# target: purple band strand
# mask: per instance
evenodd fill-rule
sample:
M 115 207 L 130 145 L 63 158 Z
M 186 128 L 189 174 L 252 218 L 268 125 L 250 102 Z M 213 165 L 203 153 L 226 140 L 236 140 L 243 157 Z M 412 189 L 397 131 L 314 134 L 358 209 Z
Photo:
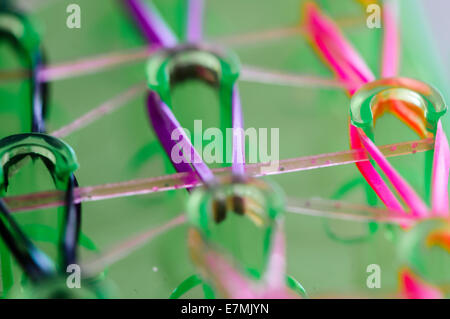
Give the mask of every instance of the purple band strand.
M 202 40 L 203 34 L 202 26 L 203 18 L 204 0 L 189 0 L 188 9 L 188 16 L 187 31 L 186 40 L 189 42 L 198 42 Z
M 214 180 L 214 175 L 208 166 L 204 163 L 187 136 L 168 106 L 160 99 L 157 93 L 152 91 L 149 94 L 147 102 L 147 106 L 150 119 L 154 129 L 163 147 L 170 159 L 177 172 L 194 172 L 194 170 L 205 184 L 211 184 Z M 174 162 L 171 155 L 174 148 L 179 143 L 184 144 L 189 150 L 190 154 L 184 154 L 184 156 L 189 155 L 191 164 L 185 161 L 178 163 Z M 172 133 L 176 130 L 178 130 L 180 139 L 179 141 L 172 140 Z
M 124 0 L 126 4 L 148 42 L 166 47 L 173 47 L 177 45 L 178 41 L 174 33 L 159 14 L 155 6 L 150 3 L 145 3 L 141 0 Z
M 214 182 L 214 175 L 208 166 L 204 163 L 170 109 L 160 98 L 156 92 L 150 92 L 147 101 L 147 105 L 149 117 L 156 134 L 177 172 L 196 172 L 202 181 L 206 184 L 210 184 Z M 167 48 L 176 46 L 178 42 L 177 38 L 159 14 L 156 8 L 152 5 L 145 4 L 140 0 L 124 0 L 138 24 L 146 38 L 149 42 Z M 243 119 L 238 89 L 235 84 L 232 94 L 232 115 L 233 137 L 232 171 L 233 175 L 240 176 L 244 176 L 245 156 L 245 143 L 243 131 Z M 202 19 L 204 4 L 204 0 L 190 0 L 188 11 L 188 26 L 187 37 L 188 41 L 200 41 L 202 37 Z M 185 156 L 189 155 L 189 161 L 182 161 L 176 164 L 172 158 L 172 151 L 179 142 L 189 149 L 190 154 L 182 154 Z M 172 132 L 178 130 L 180 140 L 176 141 L 172 140 Z

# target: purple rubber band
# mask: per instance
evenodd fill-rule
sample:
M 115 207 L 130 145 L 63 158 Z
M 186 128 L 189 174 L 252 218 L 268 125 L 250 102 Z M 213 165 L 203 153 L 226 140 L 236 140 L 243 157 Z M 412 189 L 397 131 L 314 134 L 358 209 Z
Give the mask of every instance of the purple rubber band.
M 199 155 L 168 106 L 162 101 L 156 92 L 150 92 L 147 102 L 148 111 L 151 123 L 164 149 L 171 161 L 177 172 L 196 172 L 200 178 L 205 184 L 214 182 L 214 176 L 212 172 Z M 178 41 L 176 37 L 152 4 L 146 4 L 139 0 L 123 0 L 134 17 L 143 33 L 149 42 L 166 47 L 172 47 L 177 45 Z M 232 171 L 234 175 L 241 176 L 244 174 L 245 159 L 245 143 L 243 131 L 243 119 L 238 89 L 235 84 L 232 94 L 232 116 L 233 138 Z M 188 16 L 187 37 L 189 41 L 199 41 L 202 37 L 202 19 L 204 4 L 204 0 L 189 0 Z M 190 161 L 182 161 L 178 163 L 174 162 L 172 155 L 172 150 L 181 142 L 188 146 L 191 154 L 183 154 L 189 156 Z M 172 133 L 178 129 L 180 141 L 172 140 Z
M 178 41 L 174 33 L 159 14 L 155 6 L 151 3 L 145 3 L 141 0 L 123 0 L 135 19 L 139 27 L 147 40 L 151 43 L 167 47 L 173 47 L 177 45 Z
M 203 161 L 201 157 L 197 152 L 169 107 L 160 99 L 157 93 L 152 91 L 149 94 L 147 102 L 147 106 L 151 122 L 156 133 L 164 149 L 171 161 L 177 172 L 196 172 L 202 181 L 206 184 L 212 184 L 215 178 L 211 170 Z M 172 151 L 180 141 L 187 145 L 190 151 L 190 163 L 186 161 L 182 161 L 179 163 L 175 163 L 172 158 Z M 172 133 L 176 130 L 178 130 L 180 139 L 178 140 L 172 140 Z
M 189 0 L 188 9 L 187 37 L 186 37 L 188 42 L 198 42 L 202 40 L 203 34 L 203 28 L 202 30 L 203 20 L 204 0 Z

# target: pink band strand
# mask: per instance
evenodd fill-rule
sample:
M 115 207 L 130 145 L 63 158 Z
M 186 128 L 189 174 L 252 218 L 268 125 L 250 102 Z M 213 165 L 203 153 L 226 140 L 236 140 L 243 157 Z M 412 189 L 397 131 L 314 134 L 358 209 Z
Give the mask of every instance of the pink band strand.
M 319 52 L 328 63 L 333 71 L 335 71 L 339 79 L 346 85 L 353 83 L 347 90 L 351 96 L 364 84 L 373 81 L 375 77 L 361 57 L 341 33 L 333 21 L 321 13 L 315 5 L 309 3 L 306 7 L 306 28 L 309 32 L 312 39 L 313 44 L 318 48 Z M 397 211 L 404 211 L 400 203 L 370 162 L 355 163 L 359 170 L 371 187 L 381 199 L 388 208 Z M 350 141 L 350 145 L 352 149 L 356 149 L 363 148 L 357 129 L 349 123 Z
M 449 179 L 450 157 L 450 152 L 447 138 L 442 128 L 441 120 L 439 121 L 435 141 L 432 177 L 432 215 L 439 217 L 449 217 L 448 183 Z
M 411 187 L 390 164 L 375 145 L 365 134 L 362 129 L 357 129 L 360 138 L 365 148 L 368 152 L 372 158 L 378 165 L 392 183 L 395 188 L 399 193 L 402 198 L 410 209 L 414 216 L 420 218 L 424 218 L 428 216 L 428 209 L 426 205 L 422 200 Z
M 351 95 L 364 83 L 372 81 L 376 78 L 358 53 L 342 34 L 336 24 L 330 19 L 321 13 L 317 7 L 313 3 L 308 3 L 305 8 L 306 20 L 306 30 L 313 44 L 342 82 L 350 87 L 349 91 Z
M 394 0 L 395 1 L 384 1 L 383 12 L 384 31 L 383 42 L 382 61 L 382 65 L 381 76 L 384 78 L 397 76 L 398 72 L 399 63 L 400 45 L 400 41 L 399 28 L 397 23 L 398 9 L 398 2 Z

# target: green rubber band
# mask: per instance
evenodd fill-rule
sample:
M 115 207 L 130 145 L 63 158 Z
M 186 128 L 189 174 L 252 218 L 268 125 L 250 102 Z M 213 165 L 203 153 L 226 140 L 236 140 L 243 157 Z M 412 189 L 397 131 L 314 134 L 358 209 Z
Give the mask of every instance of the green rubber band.
M 328 237 L 341 243 L 348 244 L 352 244 L 365 242 L 369 241 L 372 237 L 377 231 L 379 227 L 378 223 L 374 222 L 367 222 L 367 234 L 350 238 L 344 238 L 338 235 L 331 230 L 328 219 L 323 219 L 322 221 L 325 229 L 325 233 L 326 233 Z M 358 177 L 346 183 L 338 189 L 335 193 L 331 198 L 337 200 L 345 196 L 349 192 L 353 189 L 361 185 L 366 187 L 368 186 L 365 181 L 362 177 Z M 369 190 L 373 191 L 372 189 Z
M 6 32 L 12 34 L 16 40 L 18 45 L 27 53 L 27 56 L 33 56 L 34 53 L 39 51 L 41 42 L 40 37 L 38 33 L 32 23 L 27 17 L 16 12 L 12 10 L 0 10 L 0 33 Z M 29 62 L 34 63 L 34 60 Z
M 203 283 L 203 281 L 200 276 L 196 275 L 192 275 L 186 279 L 175 288 L 169 297 L 169 299 L 177 299 L 179 298 L 186 293 L 197 286 Z
M 286 275 L 286 282 L 287 286 L 299 295 L 305 298 L 309 298 L 307 292 L 303 286 L 293 277 L 289 275 Z

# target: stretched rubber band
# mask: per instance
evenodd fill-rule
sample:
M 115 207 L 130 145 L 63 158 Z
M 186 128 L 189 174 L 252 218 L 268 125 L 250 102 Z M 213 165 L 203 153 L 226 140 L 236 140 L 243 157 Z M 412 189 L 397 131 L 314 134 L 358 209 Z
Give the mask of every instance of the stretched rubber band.
M 435 141 L 432 180 L 432 215 L 440 217 L 450 217 L 448 194 L 449 171 L 450 165 L 450 152 L 447 138 L 442 128 L 441 122 L 439 120 L 438 124 Z
M 188 21 L 186 31 L 187 29 L 186 40 L 189 42 L 197 42 L 202 40 L 202 36 L 203 30 L 202 31 L 203 13 L 205 4 L 203 0 L 188 0 Z
M 145 2 L 141 0 L 123 0 L 146 39 L 150 43 L 166 47 L 170 47 L 174 46 L 178 43 L 178 39 L 159 13 L 156 7 L 150 2 Z

